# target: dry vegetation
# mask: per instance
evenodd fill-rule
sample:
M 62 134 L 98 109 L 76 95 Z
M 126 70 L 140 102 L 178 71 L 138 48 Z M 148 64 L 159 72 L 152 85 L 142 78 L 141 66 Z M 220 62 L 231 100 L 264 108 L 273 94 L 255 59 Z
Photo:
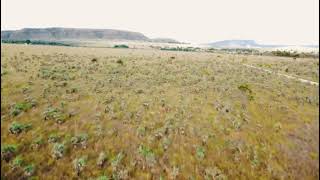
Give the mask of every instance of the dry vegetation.
M 22 179 L 27 177 L 37 179 L 203 179 L 319 179 L 319 93 L 318 86 L 314 86 L 248 68 L 241 64 L 245 63 L 281 71 L 311 80 L 319 81 L 319 60 L 256 56 L 243 56 L 195 52 L 175 52 L 155 50 L 57 47 L 50 46 L 14 45 L 1 45 L 1 179 Z

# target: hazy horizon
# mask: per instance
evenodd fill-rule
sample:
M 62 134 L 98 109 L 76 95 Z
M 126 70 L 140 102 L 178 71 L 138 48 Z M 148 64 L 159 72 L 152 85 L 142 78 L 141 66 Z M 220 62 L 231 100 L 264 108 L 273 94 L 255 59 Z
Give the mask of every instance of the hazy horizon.
M 37 0 L 22 1 L 14 0 L 5 0 L 1 2 L 1 30 L 14 30 L 26 28 L 45 28 L 54 27 L 77 28 L 104 29 L 115 29 L 139 32 L 151 38 L 172 38 L 182 42 L 197 43 L 205 43 L 223 40 L 232 40 L 243 39 L 254 40 L 259 43 L 270 44 L 307 45 L 319 45 L 319 2 L 315 0 L 288 0 L 278 1 L 274 0 L 264 1 L 245 0 L 241 1 L 212 1 L 206 0 L 194 1 L 172 1 L 166 0 L 154 2 L 146 0 L 130 1 L 120 0 L 100 1 L 96 0 L 86 1 L 65 1 L 59 0 L 55 1 Z

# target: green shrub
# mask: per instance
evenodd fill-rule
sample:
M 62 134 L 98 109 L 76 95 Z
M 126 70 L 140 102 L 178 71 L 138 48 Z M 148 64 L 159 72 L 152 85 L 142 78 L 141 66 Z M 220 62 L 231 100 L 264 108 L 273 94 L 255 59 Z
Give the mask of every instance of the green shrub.
M 169 147 L 171 143 L 171 140 L 167 137 L 165 137 L 162 142 L 162 146 L 164 150 L 167 150 Z
M 152 165 L 151 166 L 155 164 L 156 162 L 156 160 L 154 152 L 149 148 L 143 145 L 140 145 L 138 150 L 140 154 L 144 157 L 148 165 Z
M 2 43 L 18 44 L 26 44 L 41 45 L 45 45 L 60 46 L 71 46 L 71 44 L 67 44 L 62 42 L 44 41 L 39 40 L 35 41 L 27 40 L 1 40 Z
M 57 144 L 54 144 L 52 151 L 52 155 L 55 159 L 59 159 L 62 158 L 65 152 L 65 145 L 60 143 L 55 143 Z
M 73 162 L 74 168 L 76 172 L 77 176 L 80 176 L 80 174 L 83 170 L 86 165 L 87 161 L 87 157 L 83 157 L 79 158 L 76 158 Z
M 248 98 L 251 102 L 251 100 L 255 100 L 254 99 L 253 93 L 248 84 L 243 84 L 239 86 L 238 85 L 238 89 L 244 92 L 248 92 Z
M 36 150 L 40 148 L 44 143 L 44 141 L 42 137 L 36 137 L 38 138 L 34 139 L 31 145 L 31 148 Z
M 11 114 L 14 116 L 16 116 L 20 114 L 21 112 L 26 111 L 31 108 L 33 107 L 31 103 L 25 102 L 21 102 L 23 103 L 16 103 L 13 107 L 11 111 Z
M 8 71 L 2 67 L 1 68 L 1 76 L 3 76 L 9 73 L 8 72 Z
M 56 123 L 61 124 L 66 120 L 68 116 L 61 111 L 60 109 L 56 108 L 49 107 L 49 109 L 48 107 L 44 113 L 43 112 L 44 116 L 44 120 L 54 120 Z
M 119 64 L 123 65 L 125 63 L 120 59 L 119 58 L 116 62 Z
M 60 138 L 61 137 L 57 134 L 53 133 L 54 134 L 50 134 L 48 138 L 48 142 L 51 143 L 56 143 Z
M 197 158 L 202 160 L 203 158 L 204 160 L 205 154 L 205 149 L 201 146 L 200 146 L 196 148 L 196 154 Z
M 25 131 L 31 128 L 33 126 L 30 124 L 21 124 L 17 122 L 13 122 L 9 127 L 9 132 L 12 134 L 19 134 L 23 131 Z
M 246 91 L 250 93 L 253 91 L 250 89 L 248 84 L 243 84 L 239 86 L 238 85 L 238 89 L 242 91 L 246 92 Z
M 129 46 L 122 44 L 118 45 L 114 45 L 114 48 L 129 48 Z
M 24 162 L 23 158 L 21 156 L 17 156 L 14 160 L 13 158 L 12 164 L 13 165 L 11 165 L 13 169 L 20 167 L 22 167 L 22 166 Z
M 139 126 L 137 130 L 138 136 L 142 136 L 141 137 L 146 135 L 146 127 L 142 126 L 140 126 L 140 128 Z
M 81 147 L 86 148 L 86 144 L 88 139 L 88 135 L 84 133 L 83 134 L 79 134 L 71 138 L 71 142 L 74 147 L 76 147 L 83 146 Z
M 5 162 L 9 162 L 14 155 L 17 151 L 17 145 L 8 144 L 6 145 L 1 145 L 1 159 L 7 161 Z
M 24 174 L 28 177 L 32 176 L 35 172 L 35 166 L 32 164 L 28 165 L 24 168 Z

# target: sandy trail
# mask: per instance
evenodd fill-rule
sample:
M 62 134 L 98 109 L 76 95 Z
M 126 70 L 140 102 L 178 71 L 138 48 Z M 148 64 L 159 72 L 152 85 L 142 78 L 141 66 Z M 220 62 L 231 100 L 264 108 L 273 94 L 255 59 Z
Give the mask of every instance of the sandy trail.
M 260 67 L 256 67 L 251 65 L 246 64 L 242 64 L 245 66 L 249 68 L 251 68 L 255 69 L 269 73 L 271 73 L 281 76 L 286 77 L 286 78 L 295 80 L 300 81 L 300 82 L 309 84 L 319 86 L 319 83 L 317 82 L 312 81 L 296 77 L 280 73 L 274 72 L 270 70 L 261 68 Z

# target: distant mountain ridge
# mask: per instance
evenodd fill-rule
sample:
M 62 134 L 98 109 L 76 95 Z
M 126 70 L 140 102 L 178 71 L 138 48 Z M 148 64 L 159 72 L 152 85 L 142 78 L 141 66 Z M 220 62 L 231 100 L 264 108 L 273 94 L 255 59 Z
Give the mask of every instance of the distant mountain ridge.
M 132 40 L 149 41 L 150 39 L 141 33 L 128 31 L 109 29 L 91 29 L 69 28 L 26 28 L 19 30 L 1 31 L 1 39 L 4 40 L 62 40 L 77 40 L 81 39 L 98 40 Z
M 176 44 L 182 43 L 174 39 L 168 38 L 154 38 L 150 40 L 153 42 L 164 43 L 178 43 Z
M 276 48 L 289 47 L 294 45 L 273 45 L 259 44 L 255 42 L 257 41 L 251 40 L 222 40 L 224 41 L 219 41 L 206 44 L 210 46 L 210 47 L 221 48 Z M 319 45 L 301 45 L 301 47 L 319 48 Z
M 122 40 L 151 42 L 162 43 L 181 43 L 173 39 L 167 38 L 161 38 L 151 39 L 146 36 L 143 33 L 122 30 L 110 29 L 95 29 L 73 28 L 68 28 L 52 27 L 50 28 L 26 28 L 19 30 L 13 30 L 1 31 L 1 40 L 31 40 L 50 41 L 54 41 L 77 40 Z
M 212 47 L 223 48 L 254 48 L 271 47 L 269 48 L 275 47 L 279 47 L 284 45 L 264 45 L 256 43 L 254 40 L 222 40 L 224 41 L 219 41 L 211 43 L 208 43 L 208 45 Z

